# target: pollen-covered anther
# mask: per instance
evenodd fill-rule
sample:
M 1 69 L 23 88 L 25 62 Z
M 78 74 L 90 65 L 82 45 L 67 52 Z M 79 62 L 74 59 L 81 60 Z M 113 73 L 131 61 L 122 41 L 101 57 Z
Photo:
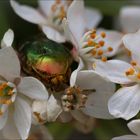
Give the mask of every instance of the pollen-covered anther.
M 56 5 L 57 4 L 60 4 L 61 2 L 61 0 L 55 0 Z
M 129 68 L 125 73 L 127 76 L 132 75 L 135 73 L 134 69 L 133 68 Z
M 82 107 L 84 107 L 85 103 L 86 103 L 87 97 L 79 87 L 71 87 L 67 88 L 65 92 L 66 94 L 62 96 L 61 100 L 62 98 L 62 102 L 63 108 L 66 112 L 67 111 L 78 109 Z
M 131 61 L 131 65 L 134 66 L 138 65 L 137 64 L 136 61 Z
M 8 105 L 12 103 L 13 102 L 9 99 L 1 99 L 0 102 L 0 104 L 7 104 Z
M 108 49 L 108 52 L 112 52 L 113 50 L 113 48 L 111 47 L 106 48 Z
M 66 13 L 64 7 L 65 6 L 61 6 L 60 11 L 59 18 L 62 19 L 65 17 L 66 17 Z
M 140 72 L 138 73 L 137 74 L 137 78 L 140 79 Z
M 101 37 L 104 38 L 106 37 L 106 33 L 105 32 L 101 32 Z
M 89 39 L 87 43 L 88 46 L 94 46 L 96 44 L 91 40 Z
M 96 46 L 95 44 L 95 48 L 100 48 L 101 46 L 97 44 Z
M 102 54 L 103 56 L 103 50 L 98 50 L 97 55 L 101 56 Z
M 102 47 L 104 46 L 105 42 L 102 40 L 100 40 L 98 44 Z
M 91 53 L 93 56 L 96 55 L 97 51 L 96 49 L 92 49 L 91 52 Z
M 95 39 L 96 35 L 96 33 L 91 33 L 90 36 L 92 39 Z
M 108 61 L 107 60 L 107 57 L 103 56 L 102 56 L 101 60 L 104 62 Z

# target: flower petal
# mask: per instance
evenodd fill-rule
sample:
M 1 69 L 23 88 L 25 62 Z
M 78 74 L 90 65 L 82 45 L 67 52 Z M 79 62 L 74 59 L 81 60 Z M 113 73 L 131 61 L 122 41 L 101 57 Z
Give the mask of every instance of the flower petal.
M 0 115 L 0 130 L 4 127 L 7 121 L 8 115 L 8 111 L 7 111 L 5 112 L 4 113 L 1 117 Z
M 130 58 L 129 53 L 127 49 L 123 46 L 122 45 L 119 49 L 119 50 L 116 56 L 115 55 L 115 59 L 127 62 L 129 62 L 127 63 L 131 62 L 131 56 Z
M 136 119 L 138 120 L 133 120 L 129 123 L 128 124 L 129 129 L 134 133 L 140 137 L 140 119 Z
M 90 30 L 90 29 L 94 28 L 98 25 L 102 18 L 102 16 L 100 12 L 96 9 L 91 8 L 87 7 L 85 9 L 86 26 L 86 28 Z
M 125 35 L 123 38 L 123 42 L 126 48 L 131 51 L 132 59 L 134 59 L 136 61 L 138 61 L 136 62 L 140 64 L 140 58 L 139 54 L 140 50 L 139 46 L 140 44 L 140 33 L 138 30 L 138 32 L 131 34 L 133 33 Z
M 132 83 L 130 82 L 132 81 L 128 79 L 125 74 L 126 70 L 128 70 L 128 68 L 132 67 L 131 65 L 123 61 L 119 60 L 110 60 L 106 62 L 98 61 L 97 60 L 94 68 L 97 73 L 98 73 L 102 76 L 106 78 L 115 83 L 124 84 Z
M 69 27 L 68 21 L 65 17 L 62 22 L 64 30 L 64 35 L 65 33 L 66 40 L 72 42 L 74 46 L 78 49 L 79 49 L 78 43 L 74 36 Z
M 120 12 L 120 20 L 122 28 L 122 30 L 126 33 L 136 32 L 140 27 L 140 7 L 136 6 L 126 6 L 122 8 Z
M 7 48 L 0 49 L 0 76 L 4 77 L 7 80 L 13 82 L 14 79 L 20 76 L 20 63 L 15 51 L 14 50 L 12 47 L 5 47 Z
M 51 121 L 55 121 L 62 111 L 62 109 L 60 105 L 59 105 L 57 101 L 54 97 L 55 96 L 51 95 L 47 103 L 47 113 L 48 121 L 50 122 Z
M 67 14 L 67 18 L 69 26 L 70 29 L 75 38 L 76 38 L 77 42 L 80 42 L 80 40 L 85 30 L 86 25 L 85 27 L 84 11 L 85 13 L 84 9 L 85 11 L 84 6 L 84 1 L 82 0 L 76 0 L 72 2 L 68 9 Z M 79 26 L 76 26 L 77 25 Z
M 33 115 L 34 118 L 36 123 L 42 123 L 47 122 L 45 121 L 51 122 L 55 121 L 62 111 L 62 110 L 61 106 L 57 103 L 57 101 L 52 94 L 49 99 L 50 100 L 37 100 L 33 102 L 32 106 L 32 110 L 34 114 Z M 39 117 L 35 115 L 38 113 L 39 115 Z
M 85 108 L 83 110 L 84 113 L 93 117 L 109 119 L 109 118 L 113 118 L 109 113 L 107 104 L 110 97 L 114 94 L 115 88 L 115 84 L 109 82 L 103 79 L 100 75 L 96 74 L 93 70 L 86 70 L 78 72 L 76 84 L 79 87 L 84 90 L 88 90 L 88 98 L 86 102 Z
M 2 130 L 3 137 L 6 139 L 13 139 L 13 140 L 17 139 L 21 139 L 20 135 L 19 134 L 15 125 L 15 122 L 13 117 L 13 113 L 10 109 L 8 113 L 8 118 L 6 124 Z
M 47 21 L 46 20 L 39 12 L 39 11 L 31 7 L 23 5 L 21 5 L 14 0 L 10 0 L 10 3 L 15 13 L 23 19 L 27 21 L 35 24 L 38 24 L 43 25 L 41 24 L 46 24 Z
M 31 109 L 27 102 L 22 99 L 23 98 L 17 97 L 16 100 L 15 105 L 15 109 L 14 118 L 17 129 L 22 139 L 27 139 L 28 137 L 31 126 Z
M 42 30 L 46 36 L 48 38 L 54 41 L 61 43 L 66 41 L 65 37 L 56 30 L 50 27 L 46 26 L 42 26 Z
M 48 16 L 49 12 L 50 14 L 51 6 L 54 4 L 55 0 L 38 0 L 38 5 L 39 3 L 40 11 L 41 9 L 43 13 L 47 16 Z
M 109 112 L 115 117 L 118 118 L 123 118 L 127 120 L 133 117 L 139 112 L 140 108 L 140 89 L 139 85 L 135 85 L 135 86 L 128 87 L 124 87 L 118 90 L 110 99 L 108 103 Z
M 1 42 L 1 48 L 7 47 L 11 47 L 14 39 L 14 34 L 13 30 L 9 29 L 4 35 L 4 36 Z
M 81 58 L 79 56 L 79 64 L 77 69 L 72 72 L 70 79 L 70 85 L 72 88 L 75 84 L 77 76 L 77 74 L 84 66 L 84 64 Z
M 133 135 L 123 135 L 125 136 L 116 137 L 111 140 L 139 140 L 140 138 L 140 137 Z
M 22 78 L 17 88 L 18 88 L 18 92 L 23 94 L 27 96 L 32 99 L 34 99 L 43 100 L 48 99 L 48 93 L 45 87 L 40 81 L 35 78 L 31 77 L 26 77 Z

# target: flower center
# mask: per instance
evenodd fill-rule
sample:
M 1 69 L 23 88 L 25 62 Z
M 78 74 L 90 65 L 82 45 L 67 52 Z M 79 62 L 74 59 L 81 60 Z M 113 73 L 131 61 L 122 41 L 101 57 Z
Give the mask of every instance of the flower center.
M 87 98 L 88 97 L 84 94 L 84 90 L 83 92 L 79 87 L 71 87 L 67 88 L 65 92 L 66 94 L 62 96 L 62 104 L 64 111 L 68 111 L 82 108 L 82 106 L 83 108 L 86 102 Z
M 14 84 L 9 82 L 2 82 L 4 83 L 0 83 L 0 115 L 2 115 L 6 110 L 8 106 L 14 102 L 16 95 L 16 89 Z
M 67 17 L 66 16 L 66 13 L 69 6 L 72 1 L 70 0 L 66 1 L 68 0 L 65 1 L 57 0 L 55 0 L 54 4 L 52 5 L 51 10 L 49 16 L 51 24 L 60 31 L 63 31 L 63 29 L 61 25 L 62 25 L 62 22 L 63 18 Z
M 105 41 L 106 35 L 106 33 L 104 32 L 102 32 L 99 34 L 96 33 L 96 30 L 92 29 L 94 30 L 91 30 L 85 33 L 81 40 L 82 48 L 93 47 L 93 49 L 87 53 L 92 57 L 97 58 L 102 60 L 103 61 L 107 61 L 107 57 L 106 54 L 112 52 L 113 50 L 113 48 L 112 47 L 107 45 Z
M 132 67 L 131 67 L 125 71 L 125 75 L 130 79 L 135 82 L 140 83 L 140 66 L 136 63 L 138 62 L 132 61 L 131 63 Z

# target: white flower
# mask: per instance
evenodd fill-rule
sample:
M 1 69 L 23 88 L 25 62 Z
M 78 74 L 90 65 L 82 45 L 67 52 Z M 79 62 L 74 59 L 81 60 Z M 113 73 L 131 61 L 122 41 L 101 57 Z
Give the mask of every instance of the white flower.
M 48 93 L 42 83 L 36 79 L 32 77 L 20 77 L 20 63 L 18 58 L 15 52 L 12 47 L 10 47 L 13 41 L 13 34 L 12 30 L 8 30 L 4 36 L 4 37 L 2 41 L 2 47 L 4 48 L 0 49 L 0 130 L 1 128 L 3 134 L 6 138 L 15 139 L 19 138 L 26 139 L 28 136 L 31 125 L 31 108 L 27 101 L 30 99 L 40 99 L 38 100 L 48 99 Z
M 62 111 L 61 105 L 59 104 L 58 103 L 54 96 L 52 95 L 51 95 L 48 100 L 43 100 L 45 101 L 39 100 L 35 100 L 32 105 L 32 109 L 34 121 L 33 123 L 36 124 L 45 123 L 46 121 L 49 122 L 54 122 L 60 114 Z
M 92 70 L 84 70 L 78 72 L 76 77 L 76 81 L 74 86 L 67 89 L 64 96 L 62 96 L 62 103 L 64 111 L 70 111 L 70 112 L 74 118 L 78 118 L 84 121 L 82 118 L 83 115 L 79 115 L 80 112 L 82 112 L 87 115 L 93 117 L 109 119 L 109 118 L 113 118 L 109 113 L 107 105 L 108 101 L 108 100 L 113 94 L 115 90 L 115 85 L 112 83 L 107 81 L 102 78 Z
M 134 34 L 129 34 L 124 36 L 123 41 L 125 45 L 126 48 L 130 50 L 132 57 L 133 61 L 130 64 L 123 61 L 117 60 L 110 60 L 104 63 L 105 62 L 97 62 L 95 66 L 94 64 L 95 71 L 104 77 L 108 79 L 113 82 L 124 85 L 121 89 L 120 89 L 113 95 L 109 101 L 108 105 L 110 113 L 116 117 L 121 117 L 128 120 L 129 119 L 133 117 L 139 112 L 140 108 L 140 59 L 139 55 L 140 49 L 139 50 L 140 40 L 140 32 L 138 32 Z
M 136 120 L 134 120 L 129 123 L 128 124 L 128 128 L 136 135 L 126 135 L 118 137 L 113 138 L 112 140 L 140 140 L 140 120 L 138 119 Z
M 17 1 L 11 0 L 10 2 L 13 9 L 17 15 L 18 15 L 25 20 L 26 20 L 32 23 L 37 24 L 41 27 L 43 31 L 48 38 L 57 42 L 65 42 L 66 40 L 66 39 L 63 33 L 63 29 L 62 20 L 66 15 L 68 8 L 72 1 L 70 0 L 38 0 L 39 8 L 40 9 L 36 9 L 25 5 L 21 5 L 16 2 Z M 101 15 L 97 10 L 89 9 L 91 8 L 86 8 L 85 15 L 86 19 L 88 22 L 89 23 L 88 26 L 89 28 L 93 23 L 93 19 L 92 22 L 89 17 L 92 16 L 94 17 L 94 21 L 97 23 L 94 22 L 95 26 L 101 19 Z M 88 21 L 90 20 L 90 22 Z
M 89 63 L 94 61 L 99 58 L 100 58 L 104 61 L 106 61 L 106 57 L 108 56 L 110 57 L 116 54 L 116 53 L 122 42 L 121 40 L 122 36 L 122 34 L 118 32 L 112 31 L 102 30 L 98 30 L 97 32 L 94 30 L 93 29 L 85 33 L 86 29 L 86 28 L 91 21 L 92 23 L 93 27 L 87 28 L 89 29 L 93 28 L 98 23 L 95 19 L 95 22 L 94 19 L 92 15 L 89 16 L 90 20 L 90 22 L 87 22 L 84 15 L 85 11 L 84 6 L 84 2 L 81 0 L 79 1 L 74 1 L 70 6 L 67 12 L 67 21 L 65 18 L 63 21 L 65 34 L 66 38 L 70 38 L 68 39 L 73 43 L 75 47 L 73 51 L 73 54 L 75 58 L 79 63 L 79 65 L 78 67 L 72 74 L 70 82 L 71 86 L 73 86 L 75 82 L 74 78 L 75 79 L 77 72 L 85 67 L 89 67 L 90 64 Z
M 122 7 L 122 9 L 120 11 L 120 21 L 123 32 L 128 33 L 133 33 L 137 31 L 140 27 L 140 7 L 138 6 L 124 6 L 126 7 Z

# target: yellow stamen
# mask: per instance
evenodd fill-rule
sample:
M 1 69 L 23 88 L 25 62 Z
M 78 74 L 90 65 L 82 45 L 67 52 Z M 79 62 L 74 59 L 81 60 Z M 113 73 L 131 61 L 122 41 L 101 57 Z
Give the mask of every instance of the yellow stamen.
M 107 37 L 106 36 L 106 33 L 105 32 L 101 32 L 102 39 L 103 38 Z
M 105 43 L 102 39 L 100 42 L 99 40 L 99 45 L 102 46 L 104 46 Z
M 137 64 L 135 61 L 131 61 L 131 65 L 134 66 L 138 65 Z
M 65 6 L 61 6 L 59 18 L 64 19 L 62 18 L 66 17 L 66 13 L 64 7 Z
M 113 48 L 112 47 L 108 47 L 108 51 L 111 52 L 113 51 Z
M 92 31 L 93 34 L 96 34 L 96 30 L 94 28 Z
M 140 73 L 138 73 L 137 76 L 138 79 L 140 79 Z
M 96 35 L 95 33 L 91 33 L 90 36 L 92 39 L 95 39 Z
M 102 56 L 101 60 L 104 62 L 108 61 L 106 60 L 108 59 L 104 56 Z
M 94 55 L 96 55 L 97 52 L 96 49 L 92 49 L 94 50 L 91 50 L 91 54 Z
M 129 68 L 125 73 L 128 77 L 128 75 L 133 75 L 135 71 L 134 70 L 133 68 Z
M 5 104 L 9 105 L 10 104 L 13 102 L 9 99 L 10 100 L 6 100 Z
M 13 95 L 13 90 L 9 90 L 8 95 Z
M 98 50 L 97 54 L 100 56 L 103 55 L 103 50 Z
M 94 42 L 92 40 L 88 40 L 88 46 L 94 46 Z

